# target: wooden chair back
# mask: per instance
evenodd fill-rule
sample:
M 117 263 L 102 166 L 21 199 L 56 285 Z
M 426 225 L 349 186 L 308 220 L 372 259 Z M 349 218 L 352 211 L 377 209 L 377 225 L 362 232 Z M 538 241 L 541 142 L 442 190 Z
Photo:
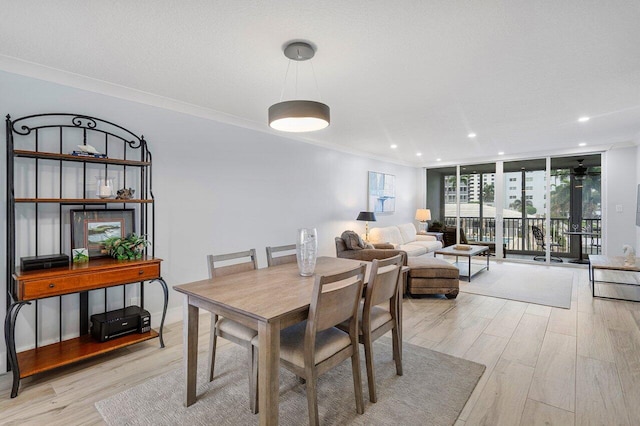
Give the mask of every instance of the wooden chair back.
M 249 249 L 251 250 L 239 252 L 219 255 L 207 255 L 210 278 L 220 277 L 242 272 L 258 269 L 257 258 L 255 249 Z M 216 265 L 221 262 L 228 262 L 244 258 L 249 258 L 244 262 L 238 262 L 222 266 Z
M 369 310 L 373 307 L 389 300 L 393 301 L 398 293 L 399 279 L 403 262 L 403 255 L 398 255 L 390 258 L 379 260 L 373 260 L 369 280 L 366 289 L 363 316 L 363 321 L 365 311 Z
M 269 267 L 289 263 L 296 263 L 297 261 L 295 250 L 297 249 L 295 243 L 290 245 L 266 247 L 267 261 Z M 274 256 L 275 253 L 288 252 L 293 250 L 295 252 L 293 254 L 289 254 Z
M 367 266 L 363 264 L 358 267 L 338 274 L 316 277 L 308 318 L 306 334 L 306 339 L 312 338 L 315 343 L 315 333 L 335 326 L 353 317 L 357 320 L 358 304 L 362 291 L 364 278 Z

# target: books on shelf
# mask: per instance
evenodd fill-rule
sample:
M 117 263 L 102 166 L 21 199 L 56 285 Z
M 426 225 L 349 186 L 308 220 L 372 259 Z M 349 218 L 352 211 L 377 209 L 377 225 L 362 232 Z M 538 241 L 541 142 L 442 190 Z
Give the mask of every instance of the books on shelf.
M 472 249 L 472 246 L 468 245 L 458 244 L 454 246 L 455 251 L 456 250 L 463 250 L 467 251 Z
M 71 154 L 71 155 L 78 156 L 94 158 L 108 158 L 105 154 L 93 153 L 86 152 L 82 151 L 76 151 L 74 150 Z

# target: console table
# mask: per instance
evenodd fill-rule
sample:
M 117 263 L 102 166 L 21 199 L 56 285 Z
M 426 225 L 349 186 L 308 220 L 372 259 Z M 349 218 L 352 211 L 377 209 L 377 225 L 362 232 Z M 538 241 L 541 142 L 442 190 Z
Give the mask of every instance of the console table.
M 636 258 L 636 263 L 633 265 L 629 265 L 625 264 L 625 257 L 619 256 L 589 255 L 589 277 L 592 289 L 592 297 L 596 297 L 617 300 L 623 300 L 636 302 L 640 302 L 640 300 L 629 299 L 625 299 L 603 296 L 596 296 L 595 291 L 595 285 L 598 281 L 600 283 L 632 286 L 640 288 L 640 275 L 634 276 L 636 282 L 632 283 L 613 281 L 595 280 L 595 269 L 626 272 L 640 272 L 640 258 Z

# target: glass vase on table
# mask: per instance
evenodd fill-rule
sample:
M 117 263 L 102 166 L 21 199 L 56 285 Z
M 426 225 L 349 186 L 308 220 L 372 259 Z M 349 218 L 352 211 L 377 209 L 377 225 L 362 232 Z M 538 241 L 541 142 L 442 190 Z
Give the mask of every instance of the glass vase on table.
M 312 276 L 315 269 L 317 254 L 317 232 L 315 228 L 302 228 L 298 230 L 298 237 L 296 243 L 296 255 L 300 276 Z

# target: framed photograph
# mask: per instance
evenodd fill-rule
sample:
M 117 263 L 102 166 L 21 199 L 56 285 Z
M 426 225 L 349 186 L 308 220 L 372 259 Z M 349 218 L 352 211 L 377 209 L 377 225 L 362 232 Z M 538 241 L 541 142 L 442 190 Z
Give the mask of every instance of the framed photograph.
M 391 213 L 395 211 L 395 176 L 393 175 L 369 171 L 368 188 L 368 210 L 377 213 Z
M 90 258 L 109 256 L 102 242 L 112 237 L 125 237 L 135 231 L 134 209 L 99 209 L 94 210 L 71 210 L 71 239 L 72 249 L 81 248 L 86 248 Z

